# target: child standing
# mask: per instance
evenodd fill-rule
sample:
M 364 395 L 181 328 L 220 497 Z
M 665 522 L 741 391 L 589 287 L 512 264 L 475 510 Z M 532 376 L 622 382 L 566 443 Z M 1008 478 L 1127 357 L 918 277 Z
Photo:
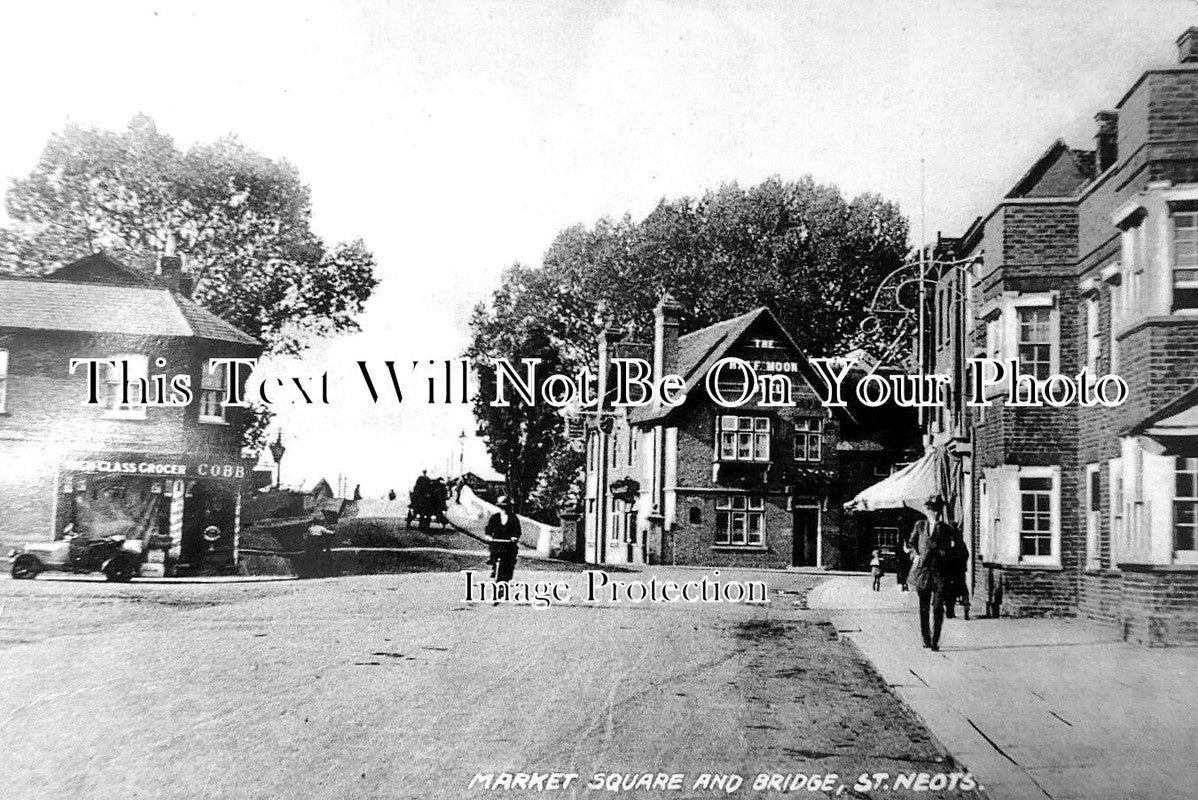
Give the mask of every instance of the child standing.
M 880 591 L 881 580 L 883 573 L 881 552 L 880 549 L 873 549 L 870 565 L 873 578 L 872 588 L 875 592 Z

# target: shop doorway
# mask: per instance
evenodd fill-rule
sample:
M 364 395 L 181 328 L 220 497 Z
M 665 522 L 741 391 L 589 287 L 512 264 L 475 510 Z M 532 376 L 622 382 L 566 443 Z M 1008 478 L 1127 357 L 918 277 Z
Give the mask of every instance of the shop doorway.
M 820 554 L 819 550 L 820 514 L 819 507 L 814 505 L 806 506 L 796 505 L 793 509 L 793 536 L 792 565 L 799 567 L 812 567 L 819 566 Z
M 232 561 L 236 507 L 236 496 L 234 491 L 217 483 L 196 480 L 188 483 L 184 500 L 180 560 L 179 569 L 193 572 L 220 567 L 219 562 Z M 204 531 L 211 526 L 220 532 L 215 539 L 205 539 Z

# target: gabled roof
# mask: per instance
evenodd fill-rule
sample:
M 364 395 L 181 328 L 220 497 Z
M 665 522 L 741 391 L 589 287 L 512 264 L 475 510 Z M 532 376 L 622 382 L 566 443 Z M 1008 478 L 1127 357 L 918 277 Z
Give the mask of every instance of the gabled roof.
M 115 333 L 146 336 L 196 338 L 261 346 L 256 339 L 174 291 L 155 276 L 131 268 L 100 252 L 77 261 L 43 278 L 0 276 L 0 327 L 95 333 Z
M 754 322 L 764 313 L 774 318 L 768 308 L 760 307 L 744 314 L 728 319 L 679 337 L 679 356 L 678 373 L 686 380 L 688 392 L 707 371 L 713 365 L 724 356 L 728 349 L 747 332 Z
M 1057 139 L 1033 164 L 1006 195 L 1006 199 L 1042 197 L 1073 197 L 1095 178 L 1095 155 L 1093 151 L 1070 148 L 1063 140 Z
M 684 393 L 689 397 L 705 378 L 709 370 L 732 349 L 759 320 L 767 320 L 793 350 L 803 376 L 813 387 L 821 385 L 820 380 L 794 339 L 769 308 L 763 306 L 733 318 L 728 319 L 679 337 L 679 356 L 675 372 L 685 380 Z M 676 408 L 664 406 L 645 406 L 631 410 L 628 421 L 632 424 L 644 424 L 664 419 Z

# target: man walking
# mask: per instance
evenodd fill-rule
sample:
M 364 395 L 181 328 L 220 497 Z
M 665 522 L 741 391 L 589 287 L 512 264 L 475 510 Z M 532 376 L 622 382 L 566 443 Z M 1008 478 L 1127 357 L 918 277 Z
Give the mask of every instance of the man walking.
M 522 532 L 520 523 L 513 509 L 511 501 L 506 497 L 500 497 L 497 503 L 499 510 L 490 517 L 485 528 L 485 535 L 489 541 L 490 557 L 489 562 L 492 566 L 492 578 L 497 582 L 509 582 L 512 578 L 517 557 L 518 543 Z
M 930 519 L 921 520 L 915 524 L 911 537 L 918 558 L 909 576 L 909 584 L 917 590 L 919 601 L 920 628 L 924 646 L 938 652 L 945 610 L 945 592 L 953 590 L 954 584 L 951 551 L 957 536 L 952 526 L 943 519 L 945 503 L 941 496 L 932 496 L 925 503 Z

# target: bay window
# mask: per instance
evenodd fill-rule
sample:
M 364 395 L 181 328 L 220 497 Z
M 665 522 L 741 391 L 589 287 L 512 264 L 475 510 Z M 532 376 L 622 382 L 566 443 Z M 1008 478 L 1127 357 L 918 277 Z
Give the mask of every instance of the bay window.
M 722 461 L 766 462 L 770 461 L 770 421 L 768 417 L 754 416 L 720 415 L 717 419 L 717 460 Z
M 1123 274 L 1121 329 L 1147 318 L 1198 312 L 1198 183 L 1153 186 L 1135 196 L 1112 214 L 1112 221 L 1122 231 L 1121 250 Z
M 1193 210 L 1175 211 L 1171 214 L 1172 243 L 1172 309 L 1198 309 L 1198 209 Z

